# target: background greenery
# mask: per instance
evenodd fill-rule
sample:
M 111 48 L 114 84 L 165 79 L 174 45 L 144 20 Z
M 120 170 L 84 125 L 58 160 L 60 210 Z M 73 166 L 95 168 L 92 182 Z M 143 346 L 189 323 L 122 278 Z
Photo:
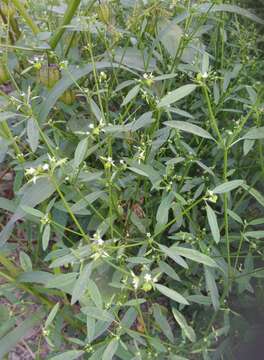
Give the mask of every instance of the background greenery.
M 0 236 L 1 296 L 0 357 L 9 356 L 19 341 L 35 359 L 172 359 L 236 359 L 243 337 L 250 340 L 253 334 L 251 324 L 261 323 L 263 316 L 263 194 L 264 159 L 263 154 L 263 7 L 262 1 L 237 4 L 223 1 L 133 1 L 125 0 L 101 1 L 13 1 L 1 1 L 0 126 L 0 147 L 2 194 L 0 201 L 2 225 Z M 27 331 L 37 328 L 32 341 L 21 340 Z

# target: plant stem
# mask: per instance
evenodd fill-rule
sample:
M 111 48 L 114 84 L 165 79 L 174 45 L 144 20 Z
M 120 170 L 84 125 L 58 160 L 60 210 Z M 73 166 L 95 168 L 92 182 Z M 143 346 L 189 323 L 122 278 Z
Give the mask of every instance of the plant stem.
M 65 14 L 61 25 L 57 30 L 52 37 L 50 41 L 50 45 L 52 49 L 55 49 L 59 41 L 64 33 L 66 29 L 66 27 L 71 21 L 81 1 L 82 0 L 71 0 L 69 4 Z
M 206 84 L 204 83 L 203 82 L 202 87 L 203 91 L 206 101 L 208 109 L 211 126 L 214 131 L 217 135 L 219 141 L 223 146 L 223 142 L 222 137 L 217 124 L 217 121 L 214 114 L 211 103 L 207 88 Z
M 26 10 L 22 2 L 18 0 L 11 0 L 15 7 L 19 12 L 27 24 L 31 29 L 34 34 L 36 34 L 40 32 L 40 30 L 39 28 L 29 15 Z
M 79 230 L 83 237 L 86 241 L 88 244 L 90 241 L 90 239 L 88 235 L 86 234 L 85 233 L 82 227 L 72 211 L 68 203 L 60 189 L 54 177 L 52 177 L 52 181 L 56 189 L 56 190 L 61 198 L 62 201 L 65 207 L 75 224 Z
M 227 253 L 228 273 L 227 290 L 227 294 L 228 292 L 230 282 L 231 274 L 231 266 L 230 247 L 229 231 L 228 216 L 228 194 L 224 192 L 223 198 L 224 196 L 224 223 L 225 231 L 226 247 Z M 227 181 L 227 177 L 228 157 L 228 148 L 224 146 L 224 162 L 223 177 L 223 181 L 225 182 Z

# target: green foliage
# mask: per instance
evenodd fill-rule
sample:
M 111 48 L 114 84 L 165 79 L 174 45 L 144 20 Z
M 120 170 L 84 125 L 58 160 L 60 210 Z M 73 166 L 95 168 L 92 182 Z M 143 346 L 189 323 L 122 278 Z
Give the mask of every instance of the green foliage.
M 232 310 L 234 298 L 250 294 L 260 301 L 258 291 L 263 273 L 264 204 L 263 189 L 264 164 L 263 149 L 264 132 L 263 113 L 263 45 L 257 33 L 263 31 L 264 20 L 245 8 L 220 1 L 135 1 L 122 0 L 102 1 L 47 1 L 13 1 L 12 13 L 1 6 L 0 52 L 4 71 L 0 87 L 0 159 L 2 167 L 15 176 L 11 186 L 15 198 L 9 199 L 1 194 L 2 224 L 0 235 L 0 294 L 11 303 L 17 302 L 11 291 L 21 291 L 27 307 L 33 301 L 39 308 L 39 314 L 15 324 L 10 315 L 0 308 L 0 318 L 7 323 L 0 326 L 0 354 L 4 357 L 23 337 L 25 332 L 38 324 L 49 349 L 49 359 L 177 359 L 208 359 L 212 356 L 231 358 L 229 351 L 232 322 L 237 313 Z M 38 344 L 31 350 L 39 356 Z M 14 241 L 18 249 L 18 256 L 14 256 Z M 24 234 L 22 243 L 18 234 Z

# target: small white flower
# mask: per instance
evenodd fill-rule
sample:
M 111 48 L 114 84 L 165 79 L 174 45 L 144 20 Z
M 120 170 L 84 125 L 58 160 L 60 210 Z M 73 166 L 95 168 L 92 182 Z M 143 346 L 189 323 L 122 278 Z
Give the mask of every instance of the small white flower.
M 56 163 L 56 161 L 55 157 L 51 156 L 50 155 L 49 153 L 48 155 L 49 161 L 52 163 Z
M 48 171 L 49 169 L 49 164 L 44 164 L 42 167 L 43 171 Z
M 89 128 L 92 129 L 94 129 L 94 124 L 90 123 L 92 124 L 89 124 Z
M 36 169 L 32 167 L 27 169 L 26 170 L 26 174 L 29 175 L 34 175 L 36 173 Z
M 125 163 L 126 162 L 122 159 L 119 161 L 121 165 L 124 165 Z
M 133 278 L 132 282 L 134 289 L 138 289 L 139 283 L 139 277 L 137 277 L 137 276 L 133 274 Z
M 100 246 L 102 246 L 104 244 L 104 240 L 100 238 L 96 240 L 97 244 Z
M 147 238 L 151 238 L 151 233 L 147 232 L 149 233 L 146 233 Z
M 144 275 L 144 279 L 146 282 L 150 282 L 152 279 L 152 278 L 151 274 L 147 273 Z
M 103 118 L 101 118 L 99 122 L 99 124 L 102 128 L 103 127 L 105 126 L 105 122 Z
M 104 240 L 101 238 L 100 233 L 96 232 L 93 236 L 93 238 L 96 244 L 100 246 L 102 246 L 104 244 Z
M 204 79 L 208 78 L 208 74 L 209 73 L 205 72 L 201 74 L 203 79 Z
M 107 157 L 107 162 L 113 166 L 114 165 L 114 161 L 113 161 L 112 157 L 108 156 L 110 157 Z

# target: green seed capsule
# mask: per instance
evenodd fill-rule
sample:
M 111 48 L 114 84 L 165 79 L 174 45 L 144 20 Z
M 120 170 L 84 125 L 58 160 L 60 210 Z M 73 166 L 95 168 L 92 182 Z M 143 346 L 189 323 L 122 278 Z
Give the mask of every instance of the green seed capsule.
M 38 78 L 39 78 L 39 82 L 49 88 L 51 88 L 57 83 L 60 78 L 60 72 L 58 66 L 55 64 L 51 64 L 49 65 L 44 65 L 40 67 Z

